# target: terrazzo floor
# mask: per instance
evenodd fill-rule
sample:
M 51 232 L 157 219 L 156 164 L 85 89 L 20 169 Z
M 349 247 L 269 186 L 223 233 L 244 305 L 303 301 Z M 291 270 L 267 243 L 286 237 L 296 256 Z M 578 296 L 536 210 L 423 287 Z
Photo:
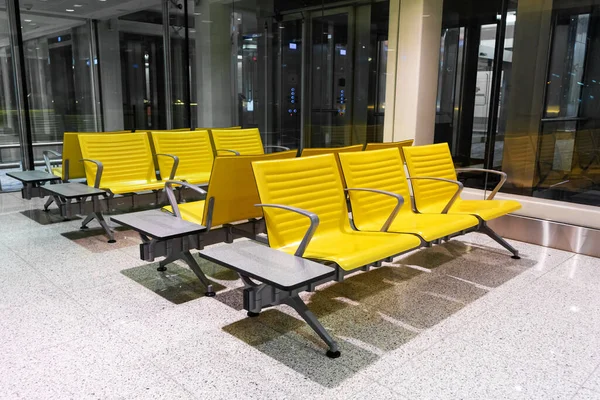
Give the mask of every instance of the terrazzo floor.
M 319 287 L 316 292 L 305 296 L 309 306 L 341 346 L 342 356 L 334 361 L 324 356 L 325 347 L 314 333 L 285 305 L 265 311 L 258 318 L 245 318 L 239 281 L 234 273 L 203 261 L 202 268 L 220 288 L 215 298 L 201 297 L 204 291 L 193 274 L 182 265 L 170 265 L 166 273 L 156 272 L 157 264 L 138 260 L 138 239 L 132 231 L 117 230 L 118 243 L 110 245 L 93 222 L 88 232 L 78 231 L 80 220 L 62 222 L 56 211 L 46 214 L 40 211 L 44 200 L 23 201 L 18 193 L 0 194 L 0 399 L 208 399 L 245 398 L 298 399 L 600 399 L 600 260 L 514 241 L 523 258 L 513 261 L 504 250 L 481 234 L 470 234 L 446 244 L 404 255 L 381 268 L 349 277 L 345 282 Z

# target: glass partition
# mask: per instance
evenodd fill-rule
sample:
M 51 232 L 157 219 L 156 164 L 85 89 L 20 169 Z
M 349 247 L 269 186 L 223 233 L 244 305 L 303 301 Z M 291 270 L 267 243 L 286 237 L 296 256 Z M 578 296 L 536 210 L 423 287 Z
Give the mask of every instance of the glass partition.
M 480 167 L 504 171 L 509 175 L 503 190 L 511 193 L 600 206 L 600 120 L 597 112 L 600 93 L 600 31 L 595 28 L 600 20 L 600 0 L 580 1 L 568 0 L 543 3 L 532 0 L 476 2 L 471 1 L 445 0 L 444 8 L 436 123 L 436 142 L 448 142 L 457 165 Z M 489 189 L 499 181 L 495 174 L 467 174 L 462 177 L 467 186 Z
M 64 131 L 88 132 L 234 126 L 259 129 L 266 144 L 291 147 L 333 147 L 383 140 L 386 89 L 387 77 L 390 1 L 333 1 L 296 3 L 279 0 L 200 1 L 182 0 L 120 1 L 102 1 L 71 3 L 45 1 L 20 3 L 25 59 L 23 67 L 27 81 L 32 137 L 36 165 L 43 169 L 42 154 L 45 149 L 60 152 Z M 0 157 L 0 167 L 6 163 L 19 167 L 18 134 L 15 130 L 11 57 L 5 24 L 0 25 L 0 83 L 0 139 Z
M 14 80 L 13 57 L 10 45 L 8 19 L 7 13 L 4 7 L 4 2 L 0 0 L 0 190 L 13 190 L 21 187 L 17 183 L 5 177 L 5 172 L 11 169 L 14 169 L 20 166 L 19 135 L 19 127 Z

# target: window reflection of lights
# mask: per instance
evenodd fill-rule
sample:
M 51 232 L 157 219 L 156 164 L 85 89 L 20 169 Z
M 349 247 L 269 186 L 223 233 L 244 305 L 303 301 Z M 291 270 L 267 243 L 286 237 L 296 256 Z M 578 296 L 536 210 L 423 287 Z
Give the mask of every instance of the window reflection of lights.
M 23 19 L 25 20 L 23 21 L 28 23 L 33 21 L 29 19 L 28 19 Z
M 238 55 L 237 58 L 239 60 L 243 59 L 243 56 L 242 55 Z
M 74 7 L 77 8 L 83 7 L 83 5 L 79 4 L 74 4 Z
M 73 12 L 76 10 L 72 9 L 67 9 L 64 11 L 69 12 Z

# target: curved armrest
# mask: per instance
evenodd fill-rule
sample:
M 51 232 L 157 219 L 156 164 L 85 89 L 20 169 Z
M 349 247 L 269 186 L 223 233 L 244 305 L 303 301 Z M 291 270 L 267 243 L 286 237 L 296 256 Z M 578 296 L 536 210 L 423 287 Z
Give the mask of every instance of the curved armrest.
M 394 193 L 386 191 L 376 189 L 360 188 L 347 188 L 346 191 L 360 191 L 369 192 L 386 195 L 392 197 L 393 197 L 397 200 L 397 204 L 386 221 L 381 229 L 381 232 L 387 232 L 389 229 L 392 223 L 396 217 L 404 203 L 404 199 L 401 195 Z
M 82 162 L 89 162 L 93 163 L 97 166 L 95 179 L 94 188 L 99 188 L 103 171 L 103 165 L 100 161 L 89 159 L 83 159 L 79 161 Z
M 206 196 L 207 192 L 206 191 L 196 186 L 190 184 L 186 182 L 170 180 L 165 183 L 165 191 L 170 204 L 176 217 L 181 218 L 181 215 L 176 198 L 173 192 L 173 185 L 183 186 L 195 191 Z
M 219 151 L 230 152 L 236 154 L 234 155 L 239 155 L 241 154 L 237 151 L 228 149 L 217 149 L 216 152 L 218 153 Z
M 492 191 L 486 200 L 492 200 L 507 180 L 507 175 L 505 172 L 488 169 L 476 168 L 461 168 L 456 170 L 457 173 L 475 172 L 490 173 L 496 174 L 501 176 L 500 182 L 496 186 Z
M 52 169 L 50 157 L 49 156 L 51 155 L 62 158 L 62 154 L 52 150 L 47 150 L 43 151 L 43 156 L 44 160 L 47 170 L 48 173 L 52 173 Z
M 173 163 L 173 164 L 170 175 L 169 180 L 173 180 L 175 177 L 176 172 L 179 164 L 179 157 L 178 157 L 174 155 L 162 153 L 157 153 L 156 156 L 163 156 L 172 158 L 174 162 Z
M 464 188 L 464 186 L 461 182 L 444 178 L 430 177 L 410 177 L 406 179 L 413 180 L 430 180 L 443 182 L 457 185 L 458 188 L 456 192 L 442 211 L 442 214 L 447 214 L 451 207 L 460 196 Z
M 308 217 L 310 220 L 310 225 L 303 238 L 299 246 L 294 254 L 295 256 L 302 257 L 319 224 L 319 218 L 316 214 L 306 210 L 300 208 L 276 204 L 257 204 L 254 206 L 261 207 L 266 207 L 282 209 L 288 211 L 295 212 L 304 216 Z
M 283 151 L 288 151 L 291 149 L 289 148 L 284 146 L 272 145 L 267 145 L 263 147 L 265 148 L 264 149 L 270 148 L 279 149 Z

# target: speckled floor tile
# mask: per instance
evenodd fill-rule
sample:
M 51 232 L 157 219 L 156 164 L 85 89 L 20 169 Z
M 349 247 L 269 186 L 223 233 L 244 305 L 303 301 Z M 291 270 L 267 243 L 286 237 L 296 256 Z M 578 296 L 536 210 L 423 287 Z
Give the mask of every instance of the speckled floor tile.
M 528 244 L 511 241 L 521 252 L 522 260 L 511 260 L 507 251 L 482 234 L 472 233 L 432 248 L 415 251 L 399 257 L 385 267 L 351 275 L 342 283 L 329 283 L 301 296 L 339 344 L 343 356 L 333 361 L 325 356 L 326 345 L 291 308 L 283 305 L 264 310 L 258 318 L 248 318 L 243 308 L 243 286 L 236 273 L 196 257 L 206 275 L 224 287 L 215 298 L 197 297 L 202 287 L 184 263 L 172 264 L 164 274 L 155 270 L 157 264 L 139 260 L 139 238 L 129 230 L 118 231 L 118 245 L 107 244 L 101 230 L 93 223 L 91 233 L 79 232 L 81 220 L 55 221 L 56 212 L 42 213 L 43 200 L 24 201 L 16 194 L 0 194 L 0 363 L 6 373 L 0 374 L 0 398 L 55 399 L 74 398 L 189 399 L 272 398 L 357 399 L 370 398 L 431 399 L 503 399 L 507 398 L 552 399 L 599 399 L 600 331 L 600 260 Z
M 572 399 L 573 400 L 599 400 L 600 398 L 600 392 L 589 389 L 582 386 L 576 394 Z
M 553 293 L 544 283 L 540 283 L 527 294 L 518 299 L 503 303 L 491 309 L 469 324 L 459 336 L 461 340 L 475 344 L 491 352 L 507 357 L 536 369 L 559 369 L 563 378 L 581 384 L 600 362 L 600 337 L 598 333 L 598 324 L 590 325 L 589 322 L 581 323 L 586 317 L 585 313 L 571 311 L 567 302 L 561 311 L 553 306 Z M 593 318 L 598 321 L 596 310 Z
M 459 341 L 442 341 L 420 354 L 409 362 L 397 368 L 384 370 L 378 375 L 374 375 L 375 380 L 409 398 L 446 399 L 556 399 L 568 399 L 574 395 L 579 386 L 565 380 L 559 380 L 555 374 L 529 368 L 521 363 L 502 357 L 471 344 Z

